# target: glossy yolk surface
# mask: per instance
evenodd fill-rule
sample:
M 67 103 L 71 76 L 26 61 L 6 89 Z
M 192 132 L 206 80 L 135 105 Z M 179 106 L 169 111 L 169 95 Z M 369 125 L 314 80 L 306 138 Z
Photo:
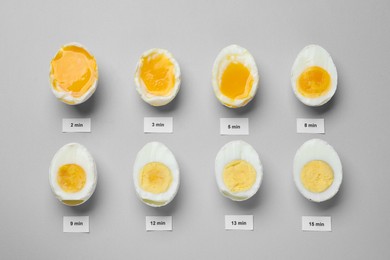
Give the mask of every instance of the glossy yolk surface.
M 83 48 L 77 46 L 71 45 L 62 47 L 51 62 L 51 67 L 50 78 L 57 91 L 68 92 L 75 98 L 80 97 L 87 92 L 97 79 L 97 64 L 95 58 Z
M 166 192 L 169 188 L 172 182 L 173 177 L 169 168 L 165 164 L 158 162 L 152 162 L 147 164 L 141 169 L 139 177 L 139 184 L 142 189 L 146 191 L 151 193 L 158 194 Z
M 303 168 L 301 172 L 301 181 L 305 188 L 310 191 L 315 193 L 319 193 L 324 191 L 328 189 L 332 184 L 334 179 L 334 175 L 333 170 L 328 163 L 320 160 L 313 160 L 306 164 Z
M 86 181 L 86 174 L 83 168 L 80 166 L 76 164 L 65 164 L 67 165 L 62 165 L 59 169 L 57 175 L 57 182 L 61 189 L 66 192 L 71 193 L 80 192 L 78 191 L 82 190 L 85 185 Z
M 240 62 L 230 62 L 223 73 L 221 78 L 220 89 L 223 95 L 231 99 L 241 99 L 246 98 L 249 94 L 251 90 L 253 83 L 253 78 L 251 74 L 249 69 Z
M 148 93 L 159 96 L 168 96 L 172 91 L 174 87 L 175 83 L 175 69 L 174 65 L 170 59 L 164 54 L 153 53 L 142 58 L 141 62 L 140 73 L 140 77 L 144 83 Z
M 312 98 L 316 98 L 324 95 L 330 91 L 331 85 L 331 78 L 328 72 L 322 68 L 317 66 L 312 66 L 304 70 L 300 75 L 297 81 L 297 84 L 299 93 L 305 97 Z
M 223 180 L 227 188 L 232 192 L 240 192 L 249 190 L 255 182 L 256 178 L 256 171 L 252 165 L 248 162 L 244 160 L 234 160 L 229 163 L 224 167 L 223 174 Z

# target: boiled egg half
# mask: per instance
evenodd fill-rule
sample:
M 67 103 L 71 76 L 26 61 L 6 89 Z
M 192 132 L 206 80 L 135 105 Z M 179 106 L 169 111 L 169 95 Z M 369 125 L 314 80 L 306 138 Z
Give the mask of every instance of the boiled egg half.
M 50 80 L 52 92 L 61 101 L 70 105 L 75 105 L 83 103 L 90 98 L 96 89 L 98 81 L 98 68 L 96 60 L 94 57 L 85 47 L 78 43 L 71 43 L 62 46 L 51 61 L 50 68 Z
M 305 142 L 297 151 L 294 160 L 293 171 L 293 175 L 296 186 L 302 195 L 309 200 L 316 202 L 322 202 L 331 199 L 338 191 L 342 182 L 343 173 L 342 172 L 342 165 L 339 156 L 332 146 L 320 139 L 312 139 Z
M 291 74 L 291 81 L 293 92 L 300 101 L 306 105 L 311 106 L 320 106 L 325 104 L 332 98 L 336 91 L 337 87 L 337 72 L 336 67 L 329 53 L 323 48 L 317 45 L 308 45 L 298 55 L 292 67 Z
M 136 88 L 142 99 L 149 104 L 153 106 L 162 106 L 171 102 L 176 96 L 180 88 L 181 77 L 179 65 L 171 53 L 163 49 L 154 48 L 143 53 L 137 65 L 135 76 L 135 80 Z
M 133 171 L 133 179 L 136 192 L 141 201 L 150 206 L 154 207 L 158 207 L 166 205 L 172 201 L 177 193 L 179 187 L 180 179 L 179 167 L 174 155 L 165 145 L 159 142 L 150 142 L 143 147 L 138 153 L 135 160 Z
M 252 100 L 256 93 L 258 86 L 259 77 L 257 67 L 254 59 L 247 49 L 236 45 L 231 45 L 221 50 L 214 63 L 212 74 L 212 83 L 215 95 L 220 102 L 224 105 L 231 108 L 237 108 L 245 106 Z
M 263 175 L 263 168 L 256 150 L 249 144 L 243 141 L 233 141 L 224 145 L 217 154 L 215 161 L 215 171 L 216 179 L 219 190 L 222 194 L 224 196 L 234 201 L 242 201 L 250 198 L 259 190 Z
M 51 162 L 49 173 L 49 180 L 51 188 L 55 196 L 63 203 L 69 206 L 77 206 L 87 201 L 93 195 L 97 182 L 97 172 L 95 163 L 92 156 L 85 147 L 77 143 L 69 143 L 60 148 L 54 156 Z

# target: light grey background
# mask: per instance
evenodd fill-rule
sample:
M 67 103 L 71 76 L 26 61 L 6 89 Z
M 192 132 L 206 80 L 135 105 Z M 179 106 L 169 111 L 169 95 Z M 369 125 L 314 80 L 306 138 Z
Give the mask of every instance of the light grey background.
M 347 0 L 199 1 L 29 1 L 1 0 L 0 7 L 0 108 L 1 113 L 0 174 L 0 259 L 300 259 L 388 259 L 390 255 L 389 239 L 390 225 L 389 123 L 390 95 L 390 4 L 388 0 L 366 1 Z M 292 179 L 292 162 L 296 149 L 305 141 L 316 136 L 328 141 L 340 155 L 344 168 L 344 181 L 338 195 L 329 202 L 320 204 L 310 203 L 298 193 Z M 164 142 L 174 153 L 181 167 L 181 187 L 175 200 L 166 208 L 154 209 L 143 204 L 136 198 L 131 175 L 135 156 L 144 144 L 154 140 Z M 90 101 L 77 107 L 68 106 L 56 100 L 49 88 L 49 62 L 61 45 L 74 41 L 82 43 L 95 55 L 99 66 L 99 87 Z M 99 179 L 97 189 L 91 200 L 82 206 L 73 208 L 64 206 L 53 197 L 48 182 L 48 169 L 52 157 L 59 148 L 69 142 L 79 142 L 87 147 L 97 162 Z M 222 107 L 214 96 L 211 85 L 211 71 L 214 59 L 222 48 L 233 43 L 246 47 L 256 60 L 261 78 L 257 96 L 243 112 Z M 238 204 L 219 195 L 214 178 L 214 159 L 221 146 L 234 139 L 242 139 L 253 145 L 259 154 L 264 166 L 264 180 L 256 197 Z M 317 109 L 304 106 L 293 95 L 290 85 L 290 70 L 296 56 L 303 47 L 312 43 L 319 44 L 330 52 L 338 69 L 339 81 L 337 93 L 327 107 Z M 155 108 L 144 103 L 135 91 L 133 76 L 137 60 L 142 52 L 153 47 L 166 48 L 172 52 L 180 64 L 182 73 L 182 87 L 175 101 L 166 108 Z M 242 137 L 219 136 L 219 121 L 220 117 L 250 117 L 250 135 Z M 145 116 L 174 116 L 174 134 L 143 134 L 143 120 Z M 333 231 L 329 233 L 309 233 L 301 231 L 301 215 L 323 215 L 332 217 Z M 228 232 L 224 230 L 224 214 L 254 214 L 254 232 Z M 67 215 L 89 215 L 91 232 L 87 234 L 62 234 L 62 217 Z M 92 134 L 61 134 L 61 120 L 68 117 L 92 117 Z M 326 135 L 296 134 L 296 117 L 325 118 Z M 145 215 L 173 215 L 174 232 L 145 233 Z

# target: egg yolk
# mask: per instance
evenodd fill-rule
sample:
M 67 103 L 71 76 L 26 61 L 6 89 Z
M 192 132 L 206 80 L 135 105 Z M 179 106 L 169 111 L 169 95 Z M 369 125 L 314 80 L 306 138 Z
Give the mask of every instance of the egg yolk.
M 153 95 L 162 96 L 168 96 L 174 88 L 175 82 L 175 67 L 171 60 L 165 54 L 153 53 L 141 59 L 140 76 L 146 88 L 147 92 Z
M 50 76 L 52 84 L 57 91 L 65 92 L 69 92 L 73 97 L 78 98 L 85 94 L 95 82 L 98 76 L 96 59 L 84 49 L 84 48 L 72 45 L 68 45 L 61 48 L 51 62 L 51 67 Z
M 256 179 L 256 171 L 252 165 L 248 162 L 244 160 L 234 160 L 229 163 L 224 167 L 223 174 L 223 180 L 227 188 L 232 192 L 241 192 L 249 190 L 254 184 Z
M 306 164 L 301 171 L 301 181 L 305 188 L 311 192 L 320 193 L 328 189 L 332 184 L 334 179 L 334 175 L 333 170 L 328 163 L 320 160 L 313 160 Z
M 246 98 L 249 94 L 251 90 L 254 81 L 249 69 L 240 62 L 230 62 L 224 71 L 221 78 L 220 89 L 221 93 L 227 97 L 234 100 L 237 99 L 241 99 Z
M 151 193 L 158 194 L 166 192 L 169 188 L 172 182 L 173 177 L 169 168 L 165 164 L 158 162 L 152 162 L 145 165 L 141 170 L 139 176 L 139 184 L 142 189 L 146 191 Z
M 305 97 L 310 98 L 315 98 L 320 97 L 326 94 L 330 91 L 331 85 L 331 78 L 328 72 L 324 69 L 318 66 L 309 67 L 302 72 L 297 80 L 298 92 Z
M 76 164 L 65 164 L 67 165 L 62 165 L 59 169 L 57 175 L 57 182 L 61 189 L 66 192 L 70 193 L 74 193 L 78 192 L 84 188 L 86 181 L 86 174 L 83 168 L 80 166 Z

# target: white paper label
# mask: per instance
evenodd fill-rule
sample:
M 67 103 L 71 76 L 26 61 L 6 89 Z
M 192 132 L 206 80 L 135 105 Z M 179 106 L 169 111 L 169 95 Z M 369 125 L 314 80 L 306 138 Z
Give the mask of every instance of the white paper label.
M 173 133 L 173 118 L 171 117 L 145 117 L 144 120 L 144 133 Z
M 89 231 L 89 216 L 64 216 L 63 219 L 63 232 L 83 233 L 88 233 Z
M 252 230 L 254 229 L 253 220 L 253 215 L 225 215 L 225 230 Z
M 146 216 L 146 231 L 172 231 L 172 216 Z
M 91 118 L 64 118 L 62 122 L 62 132 L 67 133 L 71 133 L 78 132 L 82 133 L 91 132 Z
M 297 118 L 297 133 L 313 133 L 324 134 L 325 132 L 325 128 L 324 119 L 319 119 L 301 118 Z
M 249 135 L 249 119 L 247 118 L 220 118 L 220 134 L 223 135 Z
M 331 226 L 331 217 L 329 216 L 302 216 L 302 231 L 325 231 L 329 232 L 332 231 Z

